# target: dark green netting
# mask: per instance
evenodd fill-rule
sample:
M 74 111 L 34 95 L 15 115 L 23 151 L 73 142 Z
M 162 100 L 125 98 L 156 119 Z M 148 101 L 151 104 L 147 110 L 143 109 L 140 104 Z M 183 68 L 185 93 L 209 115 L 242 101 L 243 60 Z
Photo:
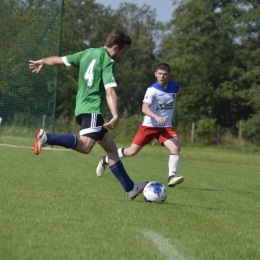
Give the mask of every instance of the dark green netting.
M 0 28 L 1 33 L 0 50 L 0 116 L 2 119 L 0 126 L 0 143 L 31 145 L 33 133 L 37 128 L 42 127 L 49 132 L 54 130 L 58 67 L 46 67 L 38 74 L 33 74 L 28 66 L 29 59 L 36 60 L 48 56 L 59 55 L 60 47 L 63 0 L 39 1 L 23 1 L 19 0 L 7 1 L 0 0 Z

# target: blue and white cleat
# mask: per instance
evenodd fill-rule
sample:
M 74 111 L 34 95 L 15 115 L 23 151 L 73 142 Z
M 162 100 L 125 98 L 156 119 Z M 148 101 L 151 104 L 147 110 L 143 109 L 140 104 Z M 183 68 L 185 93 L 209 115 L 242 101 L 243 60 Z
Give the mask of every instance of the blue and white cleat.
M 148 182 L 149 181 L 145 180 L 143 182 L 136 184 L 134 184 L 134 188 L 131 191 L 127 192 L 127 196 L 128 195 L 130 199 L 134 200 L 143 190 Z

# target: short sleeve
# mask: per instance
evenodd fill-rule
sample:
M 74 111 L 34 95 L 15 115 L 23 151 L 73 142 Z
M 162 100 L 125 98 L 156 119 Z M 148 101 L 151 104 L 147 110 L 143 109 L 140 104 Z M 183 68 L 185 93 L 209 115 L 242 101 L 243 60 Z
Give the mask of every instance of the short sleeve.
M 114 61 L 111 60 L 109 64 L 107 64 L 103 70 L 103 76 L 102 74 L 103 80 L 103 81 L 105 89 L 113 87 L 117 87 L 117 84 L 115 80 L 115 74 L 116 74 L 115 70 L 115 66 Z
M 80 62 L 82 57 L 86 51 L 82 51 L 71 55 L 69 55 L 62 57 L 64 64 L 67 66 L 79 67 L 80 66 Z
M 152 104 L 153 99 L 154 95 L 153 88 L 149 87 L 151 88 L 148 88 L 146 92 L 144 97 L 143 102 L 147 103 Z

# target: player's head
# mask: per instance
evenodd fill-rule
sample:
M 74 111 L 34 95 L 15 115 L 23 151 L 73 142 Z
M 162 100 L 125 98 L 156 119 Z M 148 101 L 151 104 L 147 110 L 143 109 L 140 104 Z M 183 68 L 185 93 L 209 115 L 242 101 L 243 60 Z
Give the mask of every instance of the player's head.
M 120 59 L 130 46 L 132 42 L 131 38 L 122 31 L 118 30 L 113 30 L 107 37 L 104 46 L 108 51 L 110 56 L 115 60 L 116 60 Z
M 170 67 L 168 63 L 164 63 L 162 62 L 163 63 L 158 63 L 155 69 L 155 73 L 157 70 L 164 70 L 169 72 L 170 74 Z
M 169 64 L 165 63 L 158 63 L 155 69 L 155 76 L 159 85 L 163 87 L 167 87 L 168 86 L 168 82 L 170 75 L 170 68 Z

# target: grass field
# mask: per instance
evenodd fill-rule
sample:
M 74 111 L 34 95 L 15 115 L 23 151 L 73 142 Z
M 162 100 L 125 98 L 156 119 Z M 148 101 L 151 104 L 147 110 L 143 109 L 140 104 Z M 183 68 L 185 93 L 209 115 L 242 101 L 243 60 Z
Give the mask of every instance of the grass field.
M 187 147 L 182 147 L 179 174 L 185 177 L 184 183 L 173 188 L 167 188 L 168 196 L 164 204 L 154 204 L 146 203 L 141 195 L 134 201 L 129 199 L 111 172 L 107 170 L 103 178 L 97 178 L 95 172 L 97 161 L 103 153 L 98 144 L 90 155 L 83 155 L 67 150 L 44 149 L 39 157 L 34 155 L 32 149 L 0 146 L 0 260 L 14 259 L 47 260 L 109 259 L 113 260 L 122 259 L 160 260 L 167 259 L 183 260 L 240 259 L 260 259 L 260 152 L 244 152 L 240 150 Z M 136 157 L 123 159 L 124 166 L 134 181 L 139 182 L 144 179 L 160 181 L 167 185 L 168 165 L 168 151 L 162 147 L 148 145 Z

